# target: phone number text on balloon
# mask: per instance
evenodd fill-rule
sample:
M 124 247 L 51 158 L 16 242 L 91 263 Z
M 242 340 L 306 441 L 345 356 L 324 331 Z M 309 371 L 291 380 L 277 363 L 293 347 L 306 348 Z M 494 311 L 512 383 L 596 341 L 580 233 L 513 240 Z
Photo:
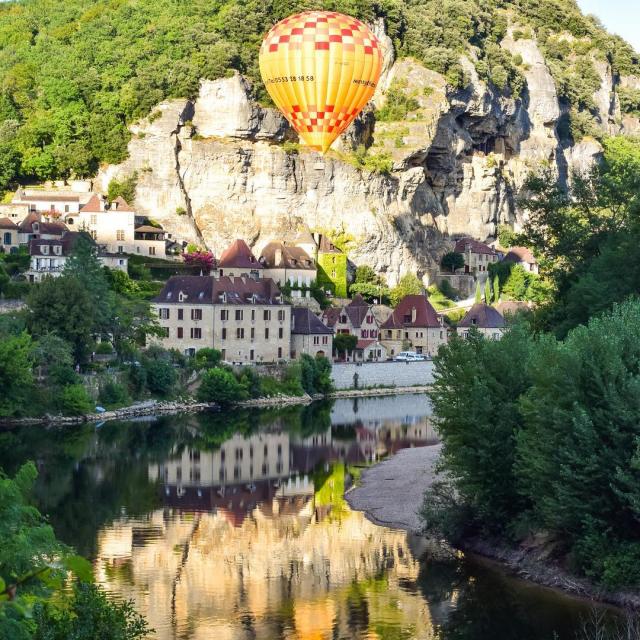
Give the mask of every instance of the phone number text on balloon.
M 266 84 L 285 83 L 289 82 L 304 81 L 314 81 L 314 75 L 300 75 L 298 76 L 285 76 L 270 78 L 266 80 Z

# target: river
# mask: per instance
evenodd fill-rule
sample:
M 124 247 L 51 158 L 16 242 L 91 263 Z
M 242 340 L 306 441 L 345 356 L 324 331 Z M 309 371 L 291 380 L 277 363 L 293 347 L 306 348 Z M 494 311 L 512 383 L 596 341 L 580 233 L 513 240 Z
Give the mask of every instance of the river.
M 0 466 L 11 474 L 24 461 L 34 459 L 39 470 L 35 499 L 61 538 L 93 561 L 96 579 L 109 593 L 131 600 L 155 630 L 157 640 L 388 640 L 437 638 L 447 640 L 575 640 L 581 618 L 589 614 L 589 606 L 554 592 L 513 579 L 489 564 L 466 558 L 433 559 L 420 537 L 374 525 L 346 504 L 342 493 L 364 467 L 405 447 L 437 444 L 427 396 L 415 395 L 344 400 L 278 410 L 242 410 L 59 428 L 36 426 L 0 432 Z

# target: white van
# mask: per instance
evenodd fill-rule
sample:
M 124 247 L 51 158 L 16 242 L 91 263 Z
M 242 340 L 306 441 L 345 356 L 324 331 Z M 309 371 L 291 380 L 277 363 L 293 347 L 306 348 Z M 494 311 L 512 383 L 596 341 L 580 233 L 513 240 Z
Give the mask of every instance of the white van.
M 404 351 L 406 352 L 401 352 L 393 359 L 396 361 L 412 362 L 415 361 L 425 361 L 426 357 L 421 354 L 416 353 L 418 352 Z

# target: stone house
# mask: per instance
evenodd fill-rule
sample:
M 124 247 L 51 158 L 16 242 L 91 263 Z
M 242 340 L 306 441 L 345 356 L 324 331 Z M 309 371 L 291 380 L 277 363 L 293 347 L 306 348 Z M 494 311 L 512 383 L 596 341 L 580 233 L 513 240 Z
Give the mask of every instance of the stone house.
M 387 350 L 379 341 L 379 324 L 373 310 L 373 306 L 366 302 L 361 295 L 357 294 L 350 303 L 341 307 L 332 307 L 324 311 L 322 317 L 323 322 L 337 334 L 347 334 L 356 336 L 358 340 L 355 352 L 346 358 L 353 359 L 357 361 L 371 360 L 375 361 L 387 359 Z
M 303 354 L 307 354 L 313 357 L 324 356 L 331 359 L 333 348 L 333 330 L 328 327 L 309 309 L 305 307 L 293 307 L 292 312 L 291 345 L 291 359 L 299 358 Z
M 464 269 L 464 274 L 480 275 L 484 276 L 488 269 L 489 265 L 498 261 L 499 256 L 495 249 L 482 242 L 469 238 L 464 238 L 457 241 L 455 245 L 454 251 L 463 255 L 465 264 Z
M 483 303 L 476 303 L 472 307 L 458 324 L 456 330 L 458 335 L 464 338 L 468 337 L 470 331 L 474 329 L 487 338 L 496 339 L 500 339 L 504 333 L 506 325 L 504 318 L 495 308 Z
M 37 238 L 43 240 L 60 240 L 69 230 L 67 226 L 62 222 L 58 220 L 52 221 L 46 221 L 40 213 L 32 212 L 18 225 L 18 237 L 20 245 L 28 245 L 31 240 Z
M 251 250 L 245 241 L 241 239 L 237 239 L 220 255 L 214 272 L 220 277 L 249 277 L 255 279 L 261 278 L 263 273 L 264 267 L 256 258 Z
M 233 277 L 189 276 L 173 276 L 167 282 L 160 293 L 152 302 L 152 306 L 157 314 L 165 335 L 158 340 L 163 347 L 191 355 L 203 347 L 215 348 L 221 351 L 223 360 L 246 364 L 289 359 L 291 339 L 291 306 L 285 303 L 282 295 L 276 284 L 270 279 L 255 279 L 244 276 Z
M 281 287 L 288 283 L 292 289 L 291 294 L 293 298 L 300 297 L 310 297 L 310 287 L 316 281 L 317 273 L 315 261 L 305 250 L 297 246 L 291 246 L 281 242 L 271 242 L 263 248 L 259 261 L 263 268 L 262 277 L 272 279 Z
M 425 295 L 408 295 L 403 298 L 380 329 L 381 340 L 392 357 L 403 351 L 411 351 L 430 356 L 436 355 L 440 346 L 447 343 L 447 331 L 442 321 Z
M 0 203 L 0 218 L 8 218 L 17 225 L 27 217 L 30 212 L 28 203 Z
M 526 271 L 534 274 L 538 274 L 539 270 L 538 262 L 530 249 L 526 247 L 511 247 L 503 259 L 503 262 L 510 262 L 522 266 Z
M 12 204 L 23 204 L 28 206 L 29 212 L 38 212 L 52 218 L 64 217 L 67 214 L 72 214 L 77 213 L 80 209 L 90 198 L 91 194 L 87 192 L 66 191 L 61 189 L 36 189 L 22 188 L 17 190 L 12 199 Z
M 19 246 L 19 234 L 18 225 L 8 217 L 0 217 L 0 253 L 13 253 L 17 251 Z

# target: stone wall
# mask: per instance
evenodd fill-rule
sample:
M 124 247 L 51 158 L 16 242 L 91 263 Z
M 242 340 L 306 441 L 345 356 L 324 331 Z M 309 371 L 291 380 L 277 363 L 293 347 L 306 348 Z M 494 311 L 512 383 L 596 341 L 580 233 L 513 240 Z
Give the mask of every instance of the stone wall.
M 356 364 L 352 363 L 337 363 L 333 365 L 332 372 L 333 382 L 337 390 L 354 388 L 354 377 L 357 373 L 357 387 L 362 388 L 384 386 L 408 387 L 420 385 L 427 385 L 433 383 L 433 362 L 429 361 L 422 362 L 389 362 Z

